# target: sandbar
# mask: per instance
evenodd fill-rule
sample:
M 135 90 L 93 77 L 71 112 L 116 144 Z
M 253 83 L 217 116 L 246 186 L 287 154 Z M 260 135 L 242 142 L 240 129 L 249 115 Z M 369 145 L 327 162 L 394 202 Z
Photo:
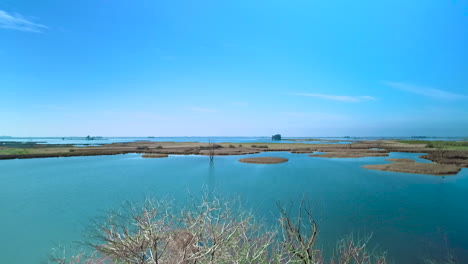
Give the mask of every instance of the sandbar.
M 376 151 L 339 151 L 329 152 L 321 154 L 313 154 L 309 155 L 309 157 L 313 157 L 332 158 L 351 158 L 372 157 L 383 157 L 388 156 L 388 153 L 384 152 Z
M 239 159 L 239 162 L 247 163 L 262 164 L 274 164 L 286 162 L 289 160 L 285 158 L 273 157 L 254 157 L 252 158 L 247 158 Z
M 415 162 L 415 161 L 411 159 L 401 158 L 388 158 L 385 160 L 393 162 Z
M 373 165 L 364 165 L 363 167 L 367 169 L 396 172 L 407 173 L 420 174 L 439 175 L 437 176 L 452 175 L 457 174 L 461 169 L 455 165 L 446 164 L 428 163 L 404 162 L 397 162 L 396 163 Z
M 157 154 L 149 153 L 147 154 L 143 154 L 142 157 L 145 158 L 165 158 L 169 156 L 166 154 Z

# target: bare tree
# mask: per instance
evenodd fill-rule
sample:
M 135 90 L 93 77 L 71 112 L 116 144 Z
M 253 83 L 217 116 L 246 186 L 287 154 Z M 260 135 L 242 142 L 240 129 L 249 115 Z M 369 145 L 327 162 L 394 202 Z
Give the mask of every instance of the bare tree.
M 320 250 L 314 249 L 317 235 L 317 225 L 313 217 L 309 207 L 304 208 L 304 200 L 301 200 L 298 212 L 298 216 L 296 221 L 294 221 L 279 203 L 277 205 L 281 213 L 281 218 L 279 219 L 282 229 L 284 247 L 288 254 L 288 260 L 307 264 L 318 263 L 323 263 Z M 306 223 L 303 222 L 303 215 L 304 210 L 306 214 Z M 303 229 L 309 229 L 309 233 L 308 231 Z
M 276 231 L 268 231 L 254 219 L 253 214 L 244 210 L 233 202 L 224 201 L 216 198 L 210 199 L 205 195 L 200 203 L 195 203 L 192 208 L 175 211 L 171 202 L 162 201 L 156 202 L 148 200 L 142 205 L 127 205 L 125 209 L 113 213 L 102 222 L 94 225 L 93 238 L 87 244 L 90 250 L 67 257 L 57 257 L 57 251 L 51 259 L 52 262 L 61 264 L 96 263 L 172 264 L 235 263 L 322 264 L 326 263 L 320 250 L 316 249 L 317 225 L 308 206 L 302 201 L 299 207 L 298 216 L 293 219 L 279 203 L 281 229 Z M 330 260 L 329 264 L 386 264 L 385 256 L 374 258 L 372 253 L 366 251 L 366 243 L 356 243 L 352 240 L 343 240 L 338 247 L 336 259 Z

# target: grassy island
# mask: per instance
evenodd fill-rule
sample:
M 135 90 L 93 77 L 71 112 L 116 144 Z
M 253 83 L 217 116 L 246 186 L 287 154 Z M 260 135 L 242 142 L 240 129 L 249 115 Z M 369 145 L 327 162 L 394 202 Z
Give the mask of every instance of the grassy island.
M 274 164 L 286 162 L 289 160 L 285 158 L 273 157 L 255 157 L 253 158 L 247 158 L 239 159 L 239 162 L 247 163 L 262 164 Z
M 285 152 L 309 154 L 311 158 L 349 158 L 372 157 L 386 157 L 391 152 L 426 153 L 420 157 L 435 162 L 435 164 L 427 163 L 417 163 L 399 159 L 398 160 L 388 159 L 395 164 L 371 165 L 364 168 L 399 172 L 418 173 L 438 175 L 455 174 L 462 168 L 468 168 L 468 150 L 464 148 L 468 142 L 450 142 L 432 141 L 432 146 L 424 141 L 408 141 L 384 140 L 382 141 L 354 141 L 348 144 L 326 144 L 288 143 L 234 143 L 230 142 L 211 144 L 200 142 L 163 142 L 143 141 L 124 143 L 116 143 L 99 146 L 89 146 L 79 147 L 69 144 L 52 145 L 52 144 L 12 142 L 0 142 L 0 159 L 16 159 L 83 156 L 110 155 L 133 153 L 140 153 L 146 158 L 159 158 L 171 155 L 212 155 L 216 156 L 229 155 L 242 155 L 266 152 Z M 324 153 L 310 154 L 316 151 Z M 254 163 L 263 163 L 257 160 L 256 159 Z

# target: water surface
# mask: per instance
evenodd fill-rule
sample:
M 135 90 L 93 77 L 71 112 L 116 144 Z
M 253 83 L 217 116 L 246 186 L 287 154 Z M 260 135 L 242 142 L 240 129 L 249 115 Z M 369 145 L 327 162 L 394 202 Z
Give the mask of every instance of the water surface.
M 468 172 L 465 168 L 456 176 L 442 178 L 435 176 L 397 173 L 362 169 L 361 165 L 386 163 L 385 157 L 376 157 L 345 159 L 312 158 L 304 154 L 294 154 L 283 152 L 269 152 L 251 155 L 215 157 L 214 167 L 210 165 L 206 156 L 172 156 L 162 159 L 145 159 L 136 154 L 108 156 L 34 159 L 0 161 L 0 263 L 38 263 L 46 260 L 51 247 L 56 243 L 68 243 L 82 239 L 82 231 L 92 219 L 103 214 L 105 210 L 116 208 L 125 200 L 140 201 L 148 196 L 159 197 L 168 195 L 178 201 L 186 201 L 188 191 L 196 195 L 207 189 L 227 197 L 240 196 L 246 208 L 254 211 L 257 216 L 270 223 L 275 223 L 278 216 L 276 202 L 298 202 L 303 196 L 311 202 L 319 227 L 319 242 L 329 252 L 337 240 L 351 234 L 364 236 L 373 233 L 373 244 L 389 252 L 389 257 L 397 263 L 418 263 L 423 257 L 445 253 L 448 246 L 463 263 L 468 263 L 468 208 Z M 241 157 L 274 156 L 289 158 L 289 162 L 272 165 L 249 164 L 237 162 Z M 420 162 L 429 162 L 416 157 L 420 154 L 408 153 L 391 153 L 390 158 L 413 158 Z M 29 254 L 23 254 L 26 248 Z

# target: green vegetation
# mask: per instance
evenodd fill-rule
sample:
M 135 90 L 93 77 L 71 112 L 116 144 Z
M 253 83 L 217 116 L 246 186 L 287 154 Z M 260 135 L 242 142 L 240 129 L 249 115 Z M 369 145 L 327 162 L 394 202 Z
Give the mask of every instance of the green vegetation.
M 273 135 L 272 138 L 273 141 L 280 141 L 281 139 L 281 135 L 279 134 L 275 134 L 277 135 Z
M 0 155 L 23 155 L 30 154 L 30 151 L 28 149 L 18 148 L 0 148 Z
M 425 144 L 426 147 L 431 148 L 447 150 L 468 150 L 468 141 L 437 141 L 417 140 L 399 140 L 398 142 L 402 143 L 411 144 Z

